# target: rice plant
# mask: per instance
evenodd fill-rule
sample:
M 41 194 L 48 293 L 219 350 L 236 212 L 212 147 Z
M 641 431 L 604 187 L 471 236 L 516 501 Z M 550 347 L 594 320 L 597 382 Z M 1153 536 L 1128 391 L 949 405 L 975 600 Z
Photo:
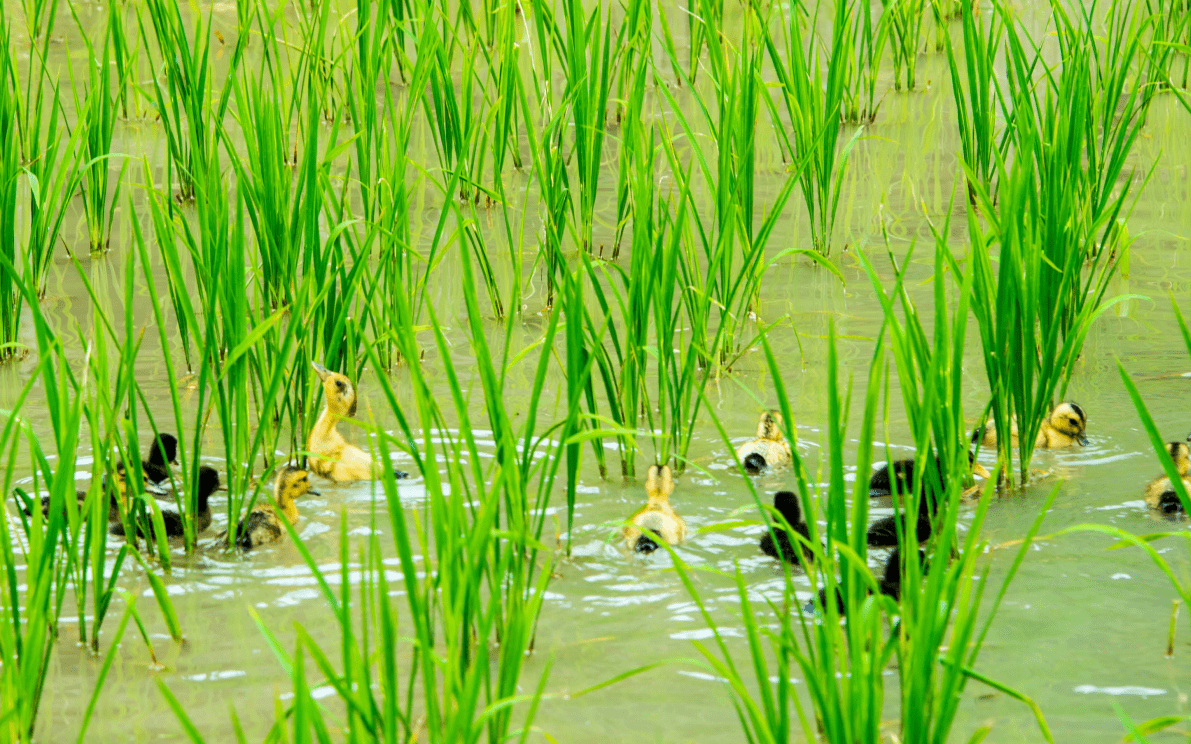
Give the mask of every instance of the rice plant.
M 75 110 L 84 112 L 81 118 L 80 160 L 82 172 L 78 179 L 78 186 L 82 196 L 88 232 L 90 250 L 93 255 L 105 252 L 109 246 L 114 211 L 119 200 L 122 181 L 128 166 L 128 159 L 123 159 L 113 185 L 111 177 L 113 155 L 111 149 L 117 114 L 117 101 L 111 90 L 112 46 L 118 46 L 115 27 L 110 24 L 98 57 L 89 39 L 84 35 L 88 58 L 85 94 L 82 100 L 75 93 Z M 108 12 L 113 18 L 117 12 L 113 6 Z
M 800 184 L 810 221 L 814 247 L 823 256 L 829 255 L 841 190 L 841 183 L 851 149 L 856 141 L 859 131 L 841 147 L 842 120 L 846 115 L 845 106 L 852 55 L 848 41 L 853 25 L 851 13 L 864 14 L 864 8 L 854 11 L 846 1 L 835 3 L 832 44 L 826 53 L 821 53 L 814 42 L 808 44 L 804 36 L 806 23 L 797 7 L 791 5 L 789 15 L 778 12 L 779 39 L 768 32 L 769 23 L 763 24 L 764 44 L 781 85 L 779 89 L 789 119 L 792 136 L 786 134 L 786 128 L 775 111 L 771 112 L 775 129 L 800 172 Z
M 21 173 L 18 147 L 5 147 L 0 153 L 0 258 L 12 269 L 0 272 L 0 360 L 7 360 L 21 356 L 21 348 L 17 345 L 24 296 L 19 288 L 24 276 L 22 254 L 16 229 L 18 218 L 18 179 Z M 11 72 L 12 59 L 10 45 L 10 30 L 6 19 L 0 18 L 0 135 L 5 143 L 17 141 L 19 114 L 14 78 Z
M 961 11 L 963 42 L 962 54 L 957 55 L 954 41 L 949 34 L 945 47 L 948 61 L 963 160 L 968 178 L 979 184 L 996 199 L 993 181 L 998 160 L 1006 157 L 1005 135 L 997 135 L 997 106 L 1001 93 L 993 65 L 1000 51 L 1004 30 L 1002 14 L 992 13 L 987 26 L 977 18 L 971 4 L 964 1 Z M 976 205 L 975 187 L 970 182 L 967 189 L 969 204 Z M 957 56 L 962 59 L 962 71 Z
M 927 0 L 888 0 L 883 3 L 883 10 L 881 21 L 888 29 L 894 74 L 894 90 L 915 90 L 917 80 L 917 66 L 918 56 L 923 46 L 922 35 L 922 28 Z

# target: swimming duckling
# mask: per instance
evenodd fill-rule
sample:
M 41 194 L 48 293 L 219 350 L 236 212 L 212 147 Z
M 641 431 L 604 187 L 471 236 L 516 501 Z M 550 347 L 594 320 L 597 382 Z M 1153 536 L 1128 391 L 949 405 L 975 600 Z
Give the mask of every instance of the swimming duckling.
M 148 456 L 142 463 L 142 470 L 147 481 L 156 484 L 165 481 L 169 476 L 169 470 L 166 463 L 177 464 L 177 439 L 170 433 L 160 433 L 150 445 Z
M 1088 441 L 1085 433 L 1087 421 L 1086 414 L 1080 406 L 1071 402 L 1063 402 L 1054 408 L 1042 425 L 1037 436 L 1035 447 L 1054 449 L 1071 447 L 1075 444 L 1086 445 Z M 973 441 L 979 441 L 982 446 L 993 447 L 997 446 L 997 435 L 994 422 L 990 419 L 984 426 L 977 429 L 973 436 Z M 1011 430 L 1011 442 L 1016 445 L 1018 441 L 1017 425 L 1014 421 Z
M 357 402 L 355 387 L 346 376 L 328 370 L 320 364 L 311 362 L 323 383 L 326 405 L 308 437 L 307 450 L 311 455 L 309 462 L 311 471 L 337 482 L 375 479 L 381 471 L 382 465 L 374 462 L 371 456 L 358 447 L 349 444 L 336 428 L 339 419 L 355 417 Z M 398 470 L 394 473 L 398 479 L 408 477 L 407 473 Z
M 779 468 L 789 465 L 792 460 L 792 451 L 781 430 L 783 419 L 778 411 L 766 411 L 760 417 L 756 438 L 741 445 L 737 450 L 737 455 L 747 474 L 756 475 L 768 468 Z
M 671 470 L 668 466 L 651 465 L 648 471 L 645 486 L 648 497 L 648 503 L 632 515 L 630 524 L 623 529 L 623 535 L 628 547 L 642 553 L 650 553 L 657 549 L 658 545 L 653 538 L 641 530 L 648 529 L 672 546 L 681 543 L 685 536 L 685 524 L 670 505 L 669 498 L 674 488 Z
M 759 547 L 763 554 L 798 565 L 813 559 L 813 552 L 807 545 L 797 549 L 789 532 L 775 521 L 772 528 L 773 534 L 768 531 L 761 537 Z M 782 490 L 774 495 L 774 508 L 783 516 L 794 532 L 809 540 L 809 531 L 802 515 L 799 501 L 794 493 Z M 776 535 L 776 547 L 774 540 Z
M 319 492 L 311 487 L 307 471 L 291 466 L 283 469 L 277 477 L 274 488 L 274 498 L 281 512 L 279 516 L 272 504 L 257 505 L 249 515 L 238 524 L 236 546 L 246 550 L 280 539 L 286 530 L 280 520 L 284 518 L 292 525 L 296 525 L 299 515 L 294 499 L 305 494 L 319 495 Z
M 212 513 L 208 503 L 209 497 L 220 487 L 220 480 L 217 472 L 214 468 L 205 465 L 200 467 L 198 485 L 196 521 L 196 534 L 204 531 L 211 525 Z M 184 525 L 181 515 L 175 511 L 161 511 L 166 536 L 171 538 L 184 536 Z M 110 534 L 117 536 L 125 536 L 124 524 L 117 520 L 109 529 Z M 137 531 L 138 537 L 147 537 L 138 523 Z M 152 533 L 152 522 L 150 522 L 150 538 L 155 539 Z
M 1145 491 L 1145 499 L 1148 506 L 1167 514 L 1184 512 L 1184 506 L 1173 486 L 1169 477 L 1162 475 L 1150 482 Z M 1191 477 L 1187 477 L 1191 471 L 1191 450 L 1186 442 L 1170 442 L 1167 446 L 1167 452 L 1173 461 L 1177 471 L 1183 482 L 1185 489 L 1191 492 Z
M 101 487 L 108 495 L 109 508 L 108 517 L 109 523 L 118 523 L 120 519 L 120 511 L 121 503 L 127 500 L 128 494 L 126 470 L 123 463 L 117 463 L 115 469 L 115 478 L 110 481 L 106 473 L 103 477 Z M 153 484 L 145 483 L 143 487 L 143 492 L 157 496 L 167 496 L 168 492 Z M 51 496 L 43 496 L 41 500 L 42 515 L 48 519 L 51 501 Z M 82 508 L 88 492 L 87 490 L 76 490 L 76 496 L 79 507 Z M 32 512 L 30 504 L 26 504 L 20 507 L 26 515 L 31 516 Z
M 902 584 L 902 568 L 900 552 L 900 548 L 894 547 L 889 554 L 884 565 L 882 576 L 878 583 L 879 592 L 891 598 L 896 602 L 900 603 Z M 824 587 L 819 590 L 817 608 L 813 601 L 804 606 L 804 611 L 812 612 L 819 611 L 826 607 L 826 597 L 827 589 Z M 844 597 L 836 588 L 836 605 L 838 614 L 842 617 L 845 613 Z M 918 553 L 920 565 L 925 565 L 925 552 L 920 549 Z
M 911 458 L 897 460 L 883 466 L 874 472 L 870 479 L 869 497 L 889 496 L 893 494 L 893 481 L 896 480 L 898 494 L 910 494 L 915 484 L 915 460 Z M 940 470 L 937 456 L 926 462 L 926 482 L 933 482 L 945 486 L 939 475 Z M 968 456 L 972 473 L 986 479 L 990 476 L 988 471 L 976 461 L 974 452 L 969 452 Z

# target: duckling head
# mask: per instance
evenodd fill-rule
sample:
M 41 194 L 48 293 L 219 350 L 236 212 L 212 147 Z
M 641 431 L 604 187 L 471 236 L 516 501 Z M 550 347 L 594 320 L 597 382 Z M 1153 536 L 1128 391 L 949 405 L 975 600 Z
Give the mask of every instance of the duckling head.
M 310 362 L 322 381 L 328 408 L 332 414 L 338 417 L 352 418 L 356 415 L 357 401 L 356 391 L 351 381 L 345 376 L 339 373 L 330 371 L 318 363 Z
M 780 413 L 774 410 L 768 410 L 761 415 L 758 426 L 757 437 L 759 439 L 775 441 L 784 441 L 784 436 L 782 432 L 783 419 Z
M 166 433 L 160 433 L 151 446 L 150 453 L 150 462 L 163 465 L 167 463 L 177 464 L 177 449 L 178 443 L 176 438 L 172 434 Z
M 300 468 L 292 466 L 288 466 L 279 473 L 274 486 L 274 495 L 277 503 L 284 506 L 290 503 L 295 499 L 306 494 L 320 495 L 318 491 L 311 487 L 308 472 Z
M 798 499 L 794 493 L 787 491 L 780 491 L 775 494 L 774 499 L 774 507 L 785 519 L 787 523 L 793 527 L 799 525 L 802 521 L 801 508 Z
M 1186 476 L 1191 470 L 1191 449 L 1186 442 L 1171 442 L 1167 444 L 1167 451 L 1175 465 L 1178 473 L 1182 476 Z
M 668 500 L 674 489 L 672 473 L 668 465 L 651 465 L 648 471 L 645 486 L 649 500 Z
M 1050 425 L 1059 432 L 1075 439 L 1080 445 L 1087 445 L 1088 441 L 1085 434 L 1087 419 L 1086 414 L 1080 406 L 1071 402 L 1063 402 L 1054 408 L 1049 419 Z

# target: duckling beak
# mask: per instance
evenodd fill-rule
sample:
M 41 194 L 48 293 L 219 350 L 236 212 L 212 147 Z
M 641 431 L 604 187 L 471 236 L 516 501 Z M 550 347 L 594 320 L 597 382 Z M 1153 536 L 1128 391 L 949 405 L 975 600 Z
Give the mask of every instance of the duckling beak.
M 320 491 L 312 487 L 308 486 L 306 490 L 306 495 L 321 495 Z
M 321 380 L 325 381 L 328 375 L 332 373 L 322 365 L 316 362 L 311 361 L 311 365 L 319 376 Z
M 168 491 L 153 483 L 146 482 L 144 485 L 144 491 L 147 493 L 160 496 L 164 496 L 169 494 Z
M 1085 434 L 1081 432 L 1082 433 L 1077 434 L 1075 438 L 1078 443 L 1082 446 L 1087 446 L 1089 441 Z
M 972 469 L 973 474 L 987 480 L 992 475 L 978 462 L 973 462 Z

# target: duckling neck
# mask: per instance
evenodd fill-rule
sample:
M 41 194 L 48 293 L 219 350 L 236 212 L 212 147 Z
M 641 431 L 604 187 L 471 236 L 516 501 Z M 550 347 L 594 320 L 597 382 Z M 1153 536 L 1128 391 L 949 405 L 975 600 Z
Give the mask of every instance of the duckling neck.
M 311 432 L 311 440 L 317 439 L 324 439 L 330 436 L 335 430 L 339 417 L 332 412 L 329 405 L 325 405 Z
M 282 513 L 291 524 L 296 524 L 299 516 L 295 501 L 291 499 L 283 498 L 280 504 Z

